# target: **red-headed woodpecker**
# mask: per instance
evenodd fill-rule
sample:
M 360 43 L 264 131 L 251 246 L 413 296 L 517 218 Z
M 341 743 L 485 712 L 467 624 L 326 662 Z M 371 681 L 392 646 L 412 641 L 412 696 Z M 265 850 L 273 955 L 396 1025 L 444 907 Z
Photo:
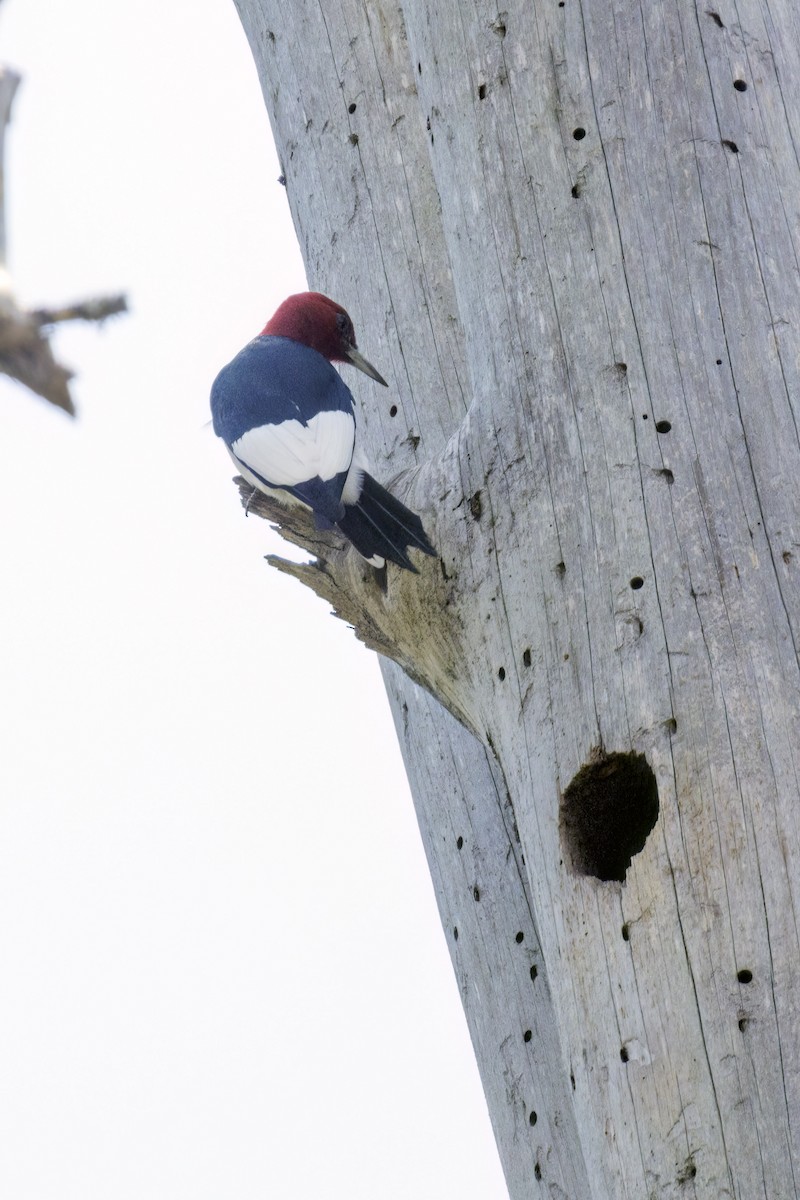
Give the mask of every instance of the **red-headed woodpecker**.
M 410 547 L 435 556 L 420 519 L 372 478 L 359 451 L 353 397 L 331 362 L 340 361 L 352 364 L 385 387 L 385 381 L 358 351 L 352 322 L 346 311 L 321 293 L 309 292 L 290 296 L 279 307 L 260 335 L 248 344 L 218 375 L 212 387 L 211 404 L 214 432 L 223 439 L 243 478 L 266 494 L 279 488 L 312 508 L 319 528 L 337 527 L 372 565 L 382 568 L 386 559 L 415 572 L 408 554 Z

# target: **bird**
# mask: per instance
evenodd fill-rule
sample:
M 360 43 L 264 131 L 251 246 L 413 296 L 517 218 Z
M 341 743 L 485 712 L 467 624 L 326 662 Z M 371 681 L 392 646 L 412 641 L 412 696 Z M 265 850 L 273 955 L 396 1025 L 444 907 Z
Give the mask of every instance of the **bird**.
M 223 440 L 243 479 L 265 494 L 284 493 L 311 508 L 318 528 L 337 528 L 372 567 L 383 568 L 387 560 L 417 574 L 409 549 L 437 556 L 419 517 L 372 477 L 360 448 L 353 395 L 332 363 L 339 362 L 352 365 L 383 386 L 389 385 L 358 350 L 352 321 L 345 309 L 322 293 L 311 291 L 292 295 L 282 302 L 259 335 L 247 344 L 218 374 L 210 390 L 213 431 Z

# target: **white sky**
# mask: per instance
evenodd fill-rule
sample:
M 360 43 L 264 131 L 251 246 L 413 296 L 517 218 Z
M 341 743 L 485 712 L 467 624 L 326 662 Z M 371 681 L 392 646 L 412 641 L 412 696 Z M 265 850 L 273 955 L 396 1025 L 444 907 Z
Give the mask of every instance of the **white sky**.
M 0 11 L 0 59 L 23 72 L 6 157 L 10 267 L 23 301 L 50 304 L 125 289 L 134 311 L 105 329 L 66 327 L 57 336 L 58 355 L 76 368 L 77 423 L 0 378 L 0 1094 L 0 1195 L 6 1200 L 250 1199 L 291 1200 L 493 1200 L 506 1194 L 376 662 L 315 597 L 267 568 L 262 555 L 283 546 L 262 522 L 242 516 L 227 456 L 207 426 L 209 385 L 218 368 L 261 327 L 283 296 L 305 286 L 254 67 L 230 1 L 5 0 Z M 381 346 L 363 348 L 382 371 Z

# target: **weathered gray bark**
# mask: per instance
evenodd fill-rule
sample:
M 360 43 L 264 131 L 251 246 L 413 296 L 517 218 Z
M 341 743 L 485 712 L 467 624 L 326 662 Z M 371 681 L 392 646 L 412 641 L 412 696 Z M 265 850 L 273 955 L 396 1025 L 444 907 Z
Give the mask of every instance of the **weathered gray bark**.
M 350 309 L 362 347 L 393 385 L 388 397 L 357 383 L 376 468 L 421 512 L 443 556 L 412 579 L 390 572 L 386 593 L 352 556 L 324 545 L 324 563 L 298 574 L 334 602 L 366 640 L 403 665 L 384 668 L 445 926 L 512 1197 L 794 1197 L 800 1177 L 800 663 L 799 217 L 800 17 L 787 0 L 640 3 L 588 0 L 542 3 L 363 3 L 358 0 L 237 0 L 263 83 L 310 281 Z

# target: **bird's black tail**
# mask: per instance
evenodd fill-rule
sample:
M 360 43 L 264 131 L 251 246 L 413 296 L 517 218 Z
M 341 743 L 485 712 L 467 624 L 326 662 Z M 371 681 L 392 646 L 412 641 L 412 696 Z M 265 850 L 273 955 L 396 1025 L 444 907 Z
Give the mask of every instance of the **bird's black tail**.
M 426 535 L 420 518 L 364 471 L 361 493 L 357 504 L 345 507 L 345 515 L 335 523 L 365 559 L 370 561 L 376 558 L 387 559 L 415 573 L 416 569 L 408 556 L 408 550 L 412 547 L 435 557 L 436 552 Z

